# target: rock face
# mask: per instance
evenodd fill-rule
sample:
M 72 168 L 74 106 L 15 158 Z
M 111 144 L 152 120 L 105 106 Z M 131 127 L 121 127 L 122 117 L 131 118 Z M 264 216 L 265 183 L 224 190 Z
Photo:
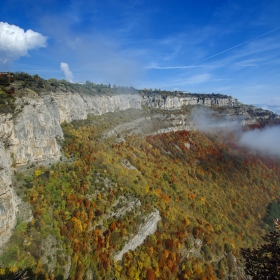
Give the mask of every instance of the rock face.
M 149 107 L 154 107 L 160 109 L 173 110 L 182 108 L 182 106 L 191 105 L 198 105 L 209 106 L 209 107 L 213 105 L 220 106 L 232 106 L 239 103 L 235 98 L 228 97 L 224 98 L 212 97 L 196 97 L 198 96 L 190 97 L 191 96 L 184 97 L 172 96 L 168 96 L 165 98 L 159 95 L 154 95 L 156 96 L 144 96 L 142 101 L 143 105 L 145 105 Z
M 52 111 L 50 111 L 47 102 L 38 95 L 31 94 L 23 99 L 16 101 L 17 106 L 21 109 L 14 120 L 13 130 L 9 140 L 10 151 L 13 155 L 15 163 L 20 165 L 32 162 L 46 161 L 53 161 L 58 159 L 60 155 L 60 148 L 57 142 L 57 138 L 63 138 L 63 133 L 57 115 Z
M 11 233 L 11 229 L 15 226 L 18 201 L 11 185 L 11 166 L 22 165 L 34 162 L 50 162 L 58 160 L 61 155 L 58 139 L 63 138 L 63 134 L 60 124 L 65 121 L 69 122 L 76 120 L 86 119 L 89 114 L 100 115 L 109 112 L 125 110 L 130 108 L 139 109 L 143 105 L 160 109 L 171 110 L 180 109 L 185 105 L 196 105 L 225 107 L 228 106 L 232 109 L 241 105 L 236 99 L 229 97 L 218 98 L 214 96 L 213 97 L 191 96 L 187 97 L 169 96 L 165 98 L 158 95 L 150 96 L 142 96 L 133 92 L 126 92 L 125 94 L 107 95 L 89 95 L 63 91 L 55 92 L 47 92 L 38 94 L 32 91 L 27 89 L 23 97 L 15 100 L 16 108 L 14 114 L 4 114 L 0 115 L 0 247 L 7 241 Z M 117 127 L 103 136 L 108 137 L 112 135 L 117 135 L 123 131 L 129 129 L 131 133 L 137 132 L 145 134 L 160 133 L 181 130 L 189 130 L 194 128 L 189 116 L 182 114 L 172 114 L 168 111 L 167 114 L 155 114 L 151 117 L 141 119 Z M 239 110 L 236 114 L 243 114 L 248 115 L 247 123 L 254 123 L 257 118 L 270 122 L 271 117 L 267 118 L 263 112 L 257 112 L 253 107 L 252 110 L 246 111 Z M 135 238 L 132 244 L 138 244 Z M 154 219 L 159 219 L 156 214 Z M 135 245 L 129 245 L 131 249 Z
M 141 96 L 137 94 L 120 94 L 112 96 L 108 96 L 102 95 L 98 96 L 94 95 L 83 95 L 78 93 L 62 92 L 53 93 L 42 96 L 46 103 L 50 111 L 58 117 L 59 123 L 65 122 L 70 122 L 74 120 L 86 119 L 89 114 L 98 115 L 104 114 L 109 112 L 120 111 L 125 110 L 131 108 L 137 109 L 141 109 Z
M 110 96 L 97 96 L 81 95 L 77 93 L 64 92 L 40 94 L 30 92 L 26 97 L 15 101 L 18 109 L 17 113 L 9 140 L 10 151 L 13 155 L 16 164 L 26 164 L 31 162 L 46 161 L 52 161 L 57 160 L 60 156 L 60 148 L 56 138 L 63 138 L 63 133 L 60 124 L 65 121 L 70 122 L 76 120 L 86 119 L 89 114 L 97 115 L 118 110 L 124 110 L 129 108 L 133 108 L 137 109 L 141 108 L 141 98 L 139 95 L 129 94 Z
M 88 114 L 93 114 L 97 115 L 118 110 L 124 110 L 130 108 L 141 109 L 141 96 L 134 94 L 121 94 L 113 96 L 101 96 L 81 95 L 77 93 L 64 92 L 39 94 L 27 90 L 26 95 L 22 98 L 16 100 L 17 109 L 14 114 L 0 115 L 0 248 L 8 240 L 15 225 L 18 199 L 14 193 L 11 183 L 11 166 L 22 165 L 34 162 L 52 162 L 57 160 L 61 156 L 60 149 L 57 139 L 63 137 L 63 133 L 60 124 L 65 121 L 70 122 L 74 120 L 86 119 Z
M 156 231 L 157 227 L 157 224 L 161 219 L 159 212 L 156 208 L 154 212 L 153 212 L 147 217 L 145 222 L 141 227 L 138 232 L 124 247 L 114 258 L 117 261 L 121 260 L 124 254 L 129 251 L 132 250 L 136 249 L 139 245 L 141 245 L 146 238 L 148 236 L 152 234 Z
M 161 133 L 164 133 L 181 130 L 191 130 L 195 128 L 195 127 L 189 115 L 185 114 L 155 114 L 150 117 L 140 118 L 130 122 L 124 124 L 118 125 L 111 130 L 103 132 L 103 137 L 106 138 L 114 136 L 116 137 L 126 135 L 136 134 L 145 135 L 153 135 Z
M 0 248 L 8 240 L 11 234 L 11 230 L 15 225 L 16 221 L 17 201 L 18 201 L 16 196 L 11 185 L 11 157 L 7 148 L 9 138 L 12 133 L 13 127 L 12 114 L 8 114 L 6 115 L 0 115 L 0 178 Z

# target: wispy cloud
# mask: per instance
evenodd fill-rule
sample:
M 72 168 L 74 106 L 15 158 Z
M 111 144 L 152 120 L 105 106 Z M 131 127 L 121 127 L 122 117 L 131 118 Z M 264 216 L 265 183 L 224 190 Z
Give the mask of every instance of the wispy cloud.
M 140 0 L 132 1 L 109 0 L 101 1 L 79 1 L 71 0 L 66 3 L 54 0 L 43 0 L 39 2 L 27 0 L 14 5 L 14 1 L 3 1 L 1 15 L 2 21 L 9 19 L 22 28 L 35 30 L 48 37 L 48 48 L 43 48 L 45 43 L 29 45 L 23 52 L 17 52 L 10 61 L 16 59 L 14 71 L 26 69 L 42 70 L 42 65 L 46 65 L 46 71 L 39 73 L 46 78 L 53 76 L 60 78 L 64 76 L 59 67 L 62 60 L 70 65 L 76 80 L 123 85 L 128 85 L 167 89 L 179 88 L 195 92 L 218 92 L 234 96 L 244 102 L 248 100 L 260 103 L 267 100 L 273 100 L 279 95 L 280 89 L 279 69 L 280 61 L 280 37 L 279 0 L 260 0 L 251 2 L 230 0 L 203 3 L 203 10 L 200 3 L 191 3 L 187 1 L 176 1 L 171 5 L 165 1 L 159 5 L 153 1 Z M 25 56 L 32 53 L 34 59 L 31 67 L 29 64 L 30 59 L 17 60 L 21 55 Z M 0 59 L 8 55 L 1 48 Z M 39 52 L 30 52 L 35 48 L 41 48 Z M 52 68 L 54 74 L 49 73 Z M 0 44 L 4 42 L 1 37 Z M 28 32 L 23 30 L 21 34 Z
M 185 69 L 194 68 L 197 66 L 160 66 L 155 63 L 154 63 L 150 64 L 151 65 L 144 67 L 147 69 L 154 69 L 163 70 L 178 69 Z
M 233 67 L 239 68 L 246 67 L 253 67 L 258 65 L 264 61 L 266 60 L 263 58 L 256 58 L 254 59 L 247 59 L 236 62 L 233 65 Z
M 206 73 L 204 74 L 200 74 L 194 75 L 187 79 L 185 83 L 188 84 L 197 84 L 204 83 L 210 80 L 211 76 L 210 74 Z

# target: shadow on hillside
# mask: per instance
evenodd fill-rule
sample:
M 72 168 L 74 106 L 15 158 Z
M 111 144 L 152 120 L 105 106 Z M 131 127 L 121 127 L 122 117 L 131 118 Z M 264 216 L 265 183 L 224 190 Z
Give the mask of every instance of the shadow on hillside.
M 50 279 L 48 275 L 43 273 L 36 273 L 30 268 L 20 269 L 14 272 L 11 271 L 7 268 L 4 274 L 0 275 L 0 280 L 30 280 L 35 279 L 42 280 L 46 280 Z M 61 275 L 59 275 L 54 278 L 56 280 L 63 280 L 63 276 Z

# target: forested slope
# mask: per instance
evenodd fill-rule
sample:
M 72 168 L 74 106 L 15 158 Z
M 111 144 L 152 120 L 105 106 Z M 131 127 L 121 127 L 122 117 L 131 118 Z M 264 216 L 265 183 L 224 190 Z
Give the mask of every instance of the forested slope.
M 263 221 L 267 214 L 266 210 L 272 201 L 278 202 L 280 193 L 280 168 L 279 159 L 251 152 L 237 145 L 238 133 L 230 132 L 209 134 L 196 131 L 181 131 L 151 136 L 132 135 L 107 138 L 102 137 L 103 130 L 109 130 L 122 121 L 121 113 L 90 117 L 86 120 L 62 124 L 64 136 L 61 161 L 48 167 L 35 165 L 23 171 L 18 170 L 14 179 L 14 185 L 17 189 L 17 193 L 31 205 L 32 215 L 29 222 L 19 221 L 13 235 L 0 259 L 1 273 L 5 274 L 5 267 L 9 267 L 12 272 L 29 266 L 33 273 L 43 278 L 100 279 L 240 279 L 242 274 L 239 251 L 241 247 L 257 246 L 268 227 Z M 146 238 L 143 244 L 124 254 L 121 260 L 115 257 L 128 242 L 134 238 L 152 215 L 158 211 L 161 218 L 154 221 L 157 230 Z

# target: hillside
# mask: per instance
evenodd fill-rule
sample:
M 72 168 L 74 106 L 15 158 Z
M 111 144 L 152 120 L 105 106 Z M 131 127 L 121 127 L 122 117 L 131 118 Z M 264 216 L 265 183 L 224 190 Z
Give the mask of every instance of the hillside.
M 7 85 L 2 86 L 1 143 L 1 222 L 6 229 L 0 233 L 3 238 L 0 260 L 2 275 L 9 272 L 4 270 L 8 266 L 11 272 L 29 267 L 29 273 L 43 278 L 70 279 L 240 279 L 243 273 L 239 250 L 243 247 L 256 246 L 269 227 L 264 221 L 270 203 L 279 201 L 280 164 L 279 158 L 253 152 L 238 145 L 243 130 L 279 123 L 279 117 L 271 112 L 242 104 L 232 97 L 216 95 L 184 95 L 169 93 L 138 91 L 132 88 L 111 88 L 88 83 L 84 86 L 58 81 L 48 81 L 20 74 L 29 80 L 21 80 L 17 77 Z M 201 115 L 206 129 L 201 130 Z

